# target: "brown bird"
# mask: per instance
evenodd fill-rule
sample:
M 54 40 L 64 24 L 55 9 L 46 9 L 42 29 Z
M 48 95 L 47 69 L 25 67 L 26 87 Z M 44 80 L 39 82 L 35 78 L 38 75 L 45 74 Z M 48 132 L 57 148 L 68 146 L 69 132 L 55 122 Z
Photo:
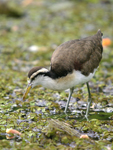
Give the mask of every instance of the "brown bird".
M 53 54 L 51 58 L 51 62 L 50 71 L 45 68 L 39 67 L 35 67 L 30 70 L 28 74 L 29 80 L 28 86 L 23 98 L 24 101 L 31 87 L 32 88 L 33 88 L 38 85 L 42 85 L 43 87 L 51 89 L 60 91 L 63 90 L 70 89 L 69 97 L 65 108 L 65 113 L 66 113 L 74 88 L 77 84 L 81 84 L 85 83 L 87 84 L 88 94 L 88 102 L 86 114 L 85 116 L 88 121 L 88 115 L 90 107 L 91 101 L 91 95 L 88 82 L 94 75 L 99 65 L 100 61 L 102 57 L 103 48 L 102 45 L 102 37 L 103 35 L 99 29 L 97 33 L 95 35 L 80 39 L 79 39 L 68 41 L 64 43 L 57 47 Z

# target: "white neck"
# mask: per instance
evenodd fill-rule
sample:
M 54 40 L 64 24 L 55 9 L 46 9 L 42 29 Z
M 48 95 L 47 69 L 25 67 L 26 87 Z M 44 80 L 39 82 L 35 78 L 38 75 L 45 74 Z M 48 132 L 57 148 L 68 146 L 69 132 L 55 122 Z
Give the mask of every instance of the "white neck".
M 43 87 L 48 88 L 54 90 L 59 90 L 57 91 L 62 90 L 64 89 L 60 89 L 59 84 L 57 82 L 58 79 L 55 79 L 55 80 L 47 76 L 44 76 L 43 80 L 42 80 L 41 84 Z

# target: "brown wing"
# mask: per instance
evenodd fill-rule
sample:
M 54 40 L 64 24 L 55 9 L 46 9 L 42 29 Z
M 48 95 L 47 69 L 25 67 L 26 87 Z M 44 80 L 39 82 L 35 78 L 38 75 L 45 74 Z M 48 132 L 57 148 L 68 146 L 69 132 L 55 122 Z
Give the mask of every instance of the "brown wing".
M 102 57 L 102 50 L 103 52 L 102 43 L 102 34 L 100 30 L 95 35 L 85 38 L 78 40 L 72 40 L 64 43 L 59 46 L 54 52 L 51 59 L 51 71 L 55 73 L 58 77 L 64 76 L 68 73 L 73 71 L 73 69 L 81 71 L 83 75 L 88 75 L 93 72 L 95 68 L 97 68 Z

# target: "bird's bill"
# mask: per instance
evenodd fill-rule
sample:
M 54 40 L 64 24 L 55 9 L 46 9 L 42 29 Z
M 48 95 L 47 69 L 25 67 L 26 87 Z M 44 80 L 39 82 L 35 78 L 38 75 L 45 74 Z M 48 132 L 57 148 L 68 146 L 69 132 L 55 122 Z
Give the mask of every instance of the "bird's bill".
M 31 88 L 31 84 L 28 84 L 27 88 L 23 96 L 23 100 L 25 100 Z

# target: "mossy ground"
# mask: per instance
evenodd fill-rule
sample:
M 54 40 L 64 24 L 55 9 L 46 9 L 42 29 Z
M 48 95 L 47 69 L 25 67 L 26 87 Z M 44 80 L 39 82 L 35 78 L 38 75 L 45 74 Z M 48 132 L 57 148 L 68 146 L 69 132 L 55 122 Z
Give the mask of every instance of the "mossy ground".
M 74 149 L 92 149 L 96 150 L 113 148 L 113 76 L 113 10 L 113 1 L 96 0 L 78 1 L 70 0 L 72 1 L 38 0 L 33 0 L 29 1 L 25 0 L 22 2 L 18 0 L 18 1 L 7 2 L 8 11 L 4 12 L 0 11 L 0 68 L 0 122 L 0 149 L 26 150 L 31 149 L 35 150 L 48 149 L 58 150 L 59 149 L 63 150 Z M 27 99 L 23 103 L 22 98 L 23 94 L 27 85 L 27 73 L 32 66 L 44 66 L 49 67 L 51 55 L 56 47 L 62 43 L 69 40 L 85 37 L 96 33 L 99 28 L 100 28 L 104 35 L 104 37 L 110 37 L 112 43 L 109 47 L 104 47 L 103 58 L 97 71 L 94 78 L 90 82 L 90 86 L 92 94 L 92 100 L 94 104 L 94 108 L 91 109 L 90 116 L 90 122 L 88 122 L 83 118 L 85 114 L 87 98 L 87 92 L 86 85 L 78 85 L 76 88 L 70 103 L 68 117 L 63 113 L 68 95 L 68 91 L 59 93 L 55 91 L 48 90 L 41 87 L 31 90 Z M 86 134 L 93 140 L 93 144 L 88 140 L 84 142 L 84 139 L 80 139 L 79 137 L 73 136 L 62 130 L 51 127 L 48 128 L 50 118 L 70 124 L 72 128 L 76 130 L 81 134 Z M 11 140 L 6 139 L 6 128 L 12 128 L 21 132 L 23 136 L 15 136 L 15 138 Z M 31 46 L 36 45 L 37 47 L 34 52 Z

